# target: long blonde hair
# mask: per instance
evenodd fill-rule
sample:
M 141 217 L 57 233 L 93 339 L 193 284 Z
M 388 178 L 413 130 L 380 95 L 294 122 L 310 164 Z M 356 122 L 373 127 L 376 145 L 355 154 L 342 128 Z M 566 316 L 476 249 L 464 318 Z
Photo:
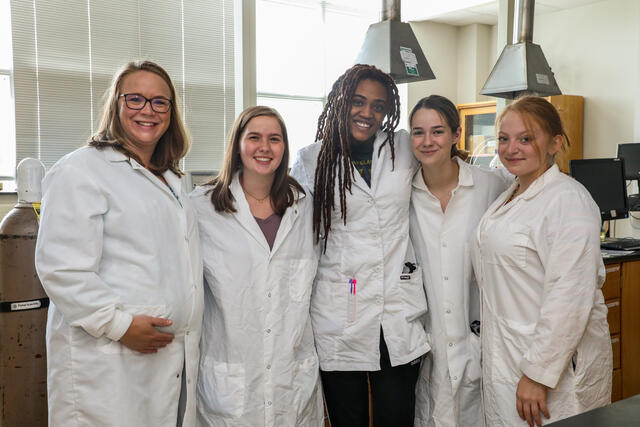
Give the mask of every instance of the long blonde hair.
M 141 163 L 137 155 L 126 148 L 127 137 L 120 122 L 119 115 L 119 99 L 123 81 L 126 76 L 138 71 L 148 71 L 161 77 L 167 84 L 170 89 L 171 97 L 170 122 L 166 131 L 159 140 L 152 155 L 149 167 L 155 173 L 162 173 L 168 169 L 181 177 L 182 173 L 179 167 L 179 162 L 187 153 L 190 147 L 190 139 L 181 115 L 175 88 L 168 73 L 159 65 L 149 60 L 139 60 L 130 62 L 121 67 L 115 74 L 111 84 L 105 95 L 105 100 L 101 120 L 97 132 L 88 140 L 87 145 L 99 148 L 112 147 Z

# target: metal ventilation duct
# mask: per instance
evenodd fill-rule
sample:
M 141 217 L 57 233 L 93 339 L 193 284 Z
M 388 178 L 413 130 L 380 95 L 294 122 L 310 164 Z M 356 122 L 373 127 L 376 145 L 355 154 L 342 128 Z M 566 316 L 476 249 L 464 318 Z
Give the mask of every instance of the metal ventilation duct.
M 533 23 L 535 0 L 519 0 L 517 10 L 517 43 L 506 45 L 496 63 L 480 93 L 484 95 L 512 99 L 524 94 L 533 94 L 541 96 L 545 96 L 561 94 L 553 73 L 539 45 L 532 43 Z
M 404 83 L 436 79 L 409 24 L 400 22 L 401 0 L 382 0 L 382 22 L 370 25 L 361 49 L 356 59 L 356 63 L 373 65 L 385 72 L 389 73 L 396 83 Z

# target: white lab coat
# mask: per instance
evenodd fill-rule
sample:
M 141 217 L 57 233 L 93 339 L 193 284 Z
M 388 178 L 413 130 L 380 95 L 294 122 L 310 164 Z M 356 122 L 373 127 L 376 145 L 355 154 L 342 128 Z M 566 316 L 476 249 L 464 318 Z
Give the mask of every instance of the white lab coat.
M 177 176 L 168 170 L 163 176 L 180 200 L 176 199 L 167 186 L 134 160 L 115 150 L 84 147 L 64 157 L 54 165 L 44 179 L 41 223 L 36 250 L 36 267 L 44 288 L 53 303 L 49 309 L 47 332 L 49 422 L 51 426 L 175 426 L 178 421 L 178 406 L 182 387 L 184 367 L 186 375 L 184 426 L 195 426 L 195 391 L 199 353 L 198 347 L 203 307 L 202 270 L 195 214 Z M 144 354 L 133 351 L 118 342 L 129 327 L 133 314 L 170 318 L 174 324 L 162 329 L 175 335 L 171 343 L 154 354 Z
M 519 418 L 516 408 L 516 388 L 522 375 L 548 386 L 547 403 L 551 418 L 547 423 L 574 415 L 609 403 L 611 391 L 612 353 L 606 308 L 601 290 L 605 272 L 599 249 L 600 213 L 590 195 L 581 184 L 564 174 L 554 165 L 541 176 L 522 194 L 506 205 L 506 201 L 515 189 L 515 183 L 493 203 L 479 223 L 472 244 L 474 269 L 481 290 L 482 310 L 482 326 L 483 394 L 487 426 L 525 426 L 526 422 Z
M 373 147 L 371 189 L 356 170 L 351 193 L 346 192 L 347 224 L 342 221 L 340 211 L 338 176 L 335 185 L 335 204 L 326 252 L 321 255 L 311 304 L 311 314 L 321 369 L 329 371 L 380 371 L 380 327 L 382 327 L 392 367 L 408 363 L 428 352 L 430 347 L 423 323 L 427 308 L 420 267 L 411 274 L 401 274 L 406 262 L 416 262 L 409 236 L 409 208 L 412 178 L 418 166 L 412 152 L 407 132 L 400 131 L 395 134 L 395 167 L 392 168 L 390 147 L 386 143 L 379 156 L 379 148 L 386 138 L 386 133 L 378 132 Z M 312 190 L 320 143 L 314 143 L 300 150 L 290 173 L 304 185 Z M 356 292 L 352 294 L 349 280 L 356 278 Z
M 432 349 L 423 362 L 416 390 L 416 426 L 482 426 L 483 415 L 480 385 L 481 370 L 480 363 L 480 338 L 471 331 L 470 325 L 473 320 L 480 321 L 480 306 L 478 289 L 472 271 L 468 242 L 480 219 L 489 206 L 510 184 L 499 172 L 472 166 L 455 157 L 459 166 L 458 183 L 443 214 L 439 199 L 430 192 L 425 183 L 420 170 L 415 174 L 411 199 L 410 224 L 410 233 L 423 274 L 429 310 L 426 327 L 432 339 Z
M 272 250 L 252 214 L 236 174 L 230 187 L 235 201 L 236 213 L 217 213 L 210 200 L 209 186 L 199 187 L 190 194 L 197 211 L 204 260 L 205 294 L 205 311 L 201 344 L 200 375 L 198 385 L 198 426 L 272 426 L 321 426 L 323 422 L 323 405 L 320 387 L 318 359 L 314 346 L 309 309 L 310 297 L 317 265 L 317 256 L 312 233 L 312 200 L 301 193 L 296 203 L 285 211 Z

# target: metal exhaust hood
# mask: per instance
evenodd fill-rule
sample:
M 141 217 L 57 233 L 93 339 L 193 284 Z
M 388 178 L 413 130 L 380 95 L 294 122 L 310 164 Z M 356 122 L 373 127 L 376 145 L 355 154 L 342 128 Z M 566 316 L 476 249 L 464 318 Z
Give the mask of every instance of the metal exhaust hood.
M 484 95 L 509 99 L 513 99 L 524 94 L 532 94 L 542 96 L 557 95 L 561 93 L 554 76 L 540 46 L 532 42 L 533 24 L 535 0 L 519 0 L 517 10 L 517 43 L 506 45 L 496 63 L 480 93 Z
M 404 83 L 435 79 L 434 74 L 426 59 L 410 25 L 400 21 L 400 13 L 401 9 L 400 0 L 382 0 L 382 21 L 371 25 L 368 30 L 363 44 L 355 63 L 373 65 L 391 75 L 396 83 Z

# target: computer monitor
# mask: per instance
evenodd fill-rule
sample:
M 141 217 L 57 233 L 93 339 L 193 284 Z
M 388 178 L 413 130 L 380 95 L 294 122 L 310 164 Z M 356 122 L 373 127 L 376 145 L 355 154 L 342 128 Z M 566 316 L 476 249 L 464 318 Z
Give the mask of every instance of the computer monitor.
M 618 144 L 617 155 L 618 158 L 624 159 L 625 178 L 628 180 L 636 180 L 640 179 L 640 143 L 622 143 Z
M 592 196 L 600 210 L 602 220 L 620 219 L 628 217 L 628 205 L 626 187 L 626 183 L 624 175 L 624 160 L 616 158 L 603 158 L 601 159 L 583 159 L 570 161 L 570 173 L 575 179 L 585 186 Z

